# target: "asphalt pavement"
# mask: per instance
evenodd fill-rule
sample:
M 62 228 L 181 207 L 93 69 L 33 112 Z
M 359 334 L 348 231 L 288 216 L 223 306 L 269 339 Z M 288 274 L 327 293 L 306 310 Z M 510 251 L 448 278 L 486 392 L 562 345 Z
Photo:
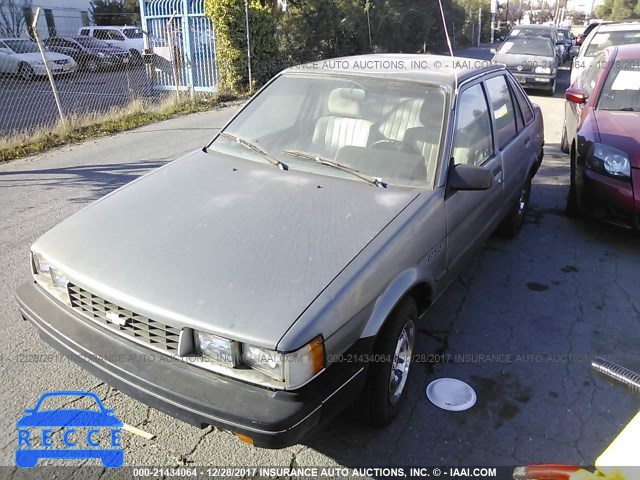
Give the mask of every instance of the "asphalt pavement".
M 41 155 L 0 165 L 1 264 L 4 270 L 0 280 L 0 379 L 0 465 L 13 465 L 17 438 L 15 423 L 25 408 L 31 408 L 43 392 L 55 390 L 89 390 L 97 393 L 121 420 L 157 436 L 150 441 L 124 431 L 125 462 L 129 465 L 170 466 L 188 465 L 359 466 L 392 465 L 477 465 L 492 466 L 537 463 L 568 463 L 589 465 L 637 410 L 637 398 L 590 375 L 589 356 L 596 354 L 614 355 L 623 364 L 639 371 L 638 330 L 640 319 L 640 259 L 637 234 L 592 222 L 571 220 L 562 213 L 568 186 L 568 157 L 558 149 L 563 118 L 563 93 L 569 72 L 563 69 L 556 96 L 530 95 L 543 109 L 546 141 L 544 162 L 533 183 L 532 205 L 520 236 L 509 242 L 492 237 L 484 251 L 420 320 L 417 353 L 423 360 L 414 366 L 408 401 L 398 418 L 386 429 L 361 428 L 346 412 L 306 444 L 273 451 L 247 446 L 226 432 L 195 428 L 156 411 L 118 392 L 57 355 L 20 316 L 12 296 L 17 285 L 30 277 L 28 261 L 29 246 L 38 236 L 79 209 L 146 172 L 203 145 L 237 108 L 233 107 L 179 118 L 114 136 L 54 150 Z M 444 412 L 425 398 L 425 388 L 431 380 L 450 376 L 470 383 L 478 394 L 476 406 L 466 412 Z M 465 52 L 480 59 L 488 53 L 481 49 Z

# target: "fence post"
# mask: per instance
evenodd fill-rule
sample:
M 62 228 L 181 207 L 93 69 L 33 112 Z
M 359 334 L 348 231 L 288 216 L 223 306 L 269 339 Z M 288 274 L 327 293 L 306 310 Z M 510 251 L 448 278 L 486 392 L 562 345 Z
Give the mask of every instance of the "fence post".
M 39 48 L 39 49 L 44 66 L 46 72 L 52 89 L 55 101 L 62 124 L 65 125 L 66 123 L 63 113 L 61 104 L 57 88 L 52 74 L 49 67 L 45 54 L 44 48 L 37 32 L 37 24 L 41 8 L 38 6 L 32 23 L 32 27 L 33 35 Z

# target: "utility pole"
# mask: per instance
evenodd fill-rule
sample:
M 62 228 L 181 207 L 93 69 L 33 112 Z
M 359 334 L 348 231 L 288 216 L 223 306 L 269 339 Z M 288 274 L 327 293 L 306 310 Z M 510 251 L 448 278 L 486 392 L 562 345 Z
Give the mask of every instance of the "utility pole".
M 481 7 L 479 7 L 478 12 L 478 30 L 477 45 L 480 46 L 481 37 L 482 17 L 482 11 Z
M 251 55 L 250 31 L 249 28 L 249 11 L 248 0 L 245 0 L 245 11 L 246 29 L 247 45 L 248 67 L 249 87 L 249 91 L 251 91 L 253 86 L 252 79 Z

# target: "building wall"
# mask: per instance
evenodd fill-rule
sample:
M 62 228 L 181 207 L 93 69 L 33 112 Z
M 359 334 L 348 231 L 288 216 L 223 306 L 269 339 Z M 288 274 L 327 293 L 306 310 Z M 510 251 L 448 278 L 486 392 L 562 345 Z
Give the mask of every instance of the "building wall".
M 31 18 L 29 18 L 29 8 L 24 16 L 30 23 L 36 14 L 37 7 L 41 7 L 40 16 L 38 20 L 37 29 L 39 36 L 43 39 L 47 38 L 54 32 L 59 35 L 70 34 L 76 33 L 81 26 L 89 24 L 89 18 L 90 0 L 33 0 L 30 8 Z M 21 37 L 29 37 L 28 29 L 23 27 L 21 33 Z M 15 1 L 14 3 L 19 10 L 23 10 L 21 2 Z M 7 9 L 7 4 L 0 0 L 0 8 Z

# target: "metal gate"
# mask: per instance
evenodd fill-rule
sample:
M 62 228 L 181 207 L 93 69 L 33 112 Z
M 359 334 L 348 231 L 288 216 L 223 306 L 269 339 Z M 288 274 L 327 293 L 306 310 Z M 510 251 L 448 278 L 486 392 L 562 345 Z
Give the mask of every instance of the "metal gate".
M 205 14 L 204 0 L 145 0 L 140 2 L 145 48 L 148 53 L 147 60 L 155 89 L 164 90 L 183 90 L 207 92 L 216 92 L 217 70 L 215 51 L 215 33 L 213 23 Z

